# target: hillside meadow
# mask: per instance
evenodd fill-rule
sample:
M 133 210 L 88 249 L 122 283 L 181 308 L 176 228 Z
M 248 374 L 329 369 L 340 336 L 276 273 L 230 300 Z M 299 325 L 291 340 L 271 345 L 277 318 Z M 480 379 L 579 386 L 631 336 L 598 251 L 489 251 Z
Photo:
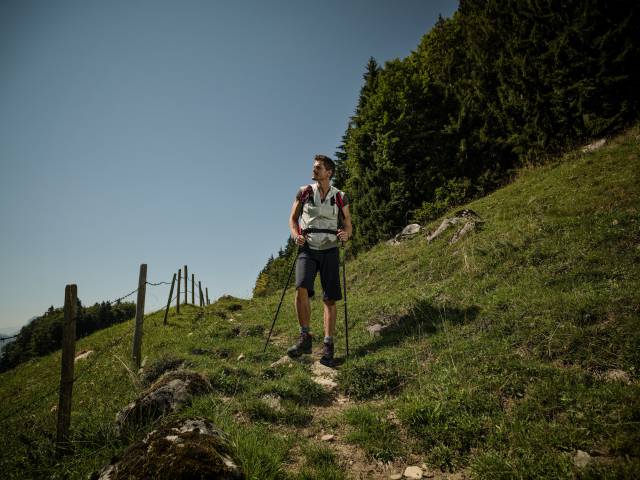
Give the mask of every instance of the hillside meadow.
M 273 365 L 298 336 L 291 289 L 287 294 L 270 343 L 263 355 L 263 346 L 281 294 L 250 300 L 223 297 L 208 307 L 183 306 L 179 315 L 172 306 L 167 327 L 162 325 L 164 311 L 146 315 L 143 342 L 144 370 L 168 359 L 185 359 L 188 368 L 207 375 L 215 391 L 196 398 L 186 409 L 119 436 L 114 424 L 116 413 L 143 391 L 140 375 L 131 368 L 132 320 L 82 338 L 75 349 L 96 352 L 76 365 L 70 452 L 56 459 L 54 445 L 60 352 L 32 360 L 0 375 L 0 414 L 3 444 L 0 465 L 4 478 L 86 478 L 162 423 L 179 416 L 204 416 L 230 435 L 248 479 L 333 479 L 386 478 L 416 464 L 435 478 L 637 478 L 640 474 L 640 279 L 640 128 L 636 126 L 592 152 L 573 151 L 541 167 L 521 169 L 513 183 L 465 206 L 481 218 L 476 229 L 451 245 L 454 228 L 430 242 L 426 238 L 452 211 L 426 227 L 422 233 L 395 246 L 383 242 L 347 262 L 350 357 L 345 359 L 343 305 L 338 304 L 337 390 L 330 392 L 311 380 L 311 360 Z M 322 303 L 313 300 L 312 324 L 316 339 L 312 360 L 319 358 Z M 377 323 L 386 327 L 381 335 L 372 335 L 366 328 Z

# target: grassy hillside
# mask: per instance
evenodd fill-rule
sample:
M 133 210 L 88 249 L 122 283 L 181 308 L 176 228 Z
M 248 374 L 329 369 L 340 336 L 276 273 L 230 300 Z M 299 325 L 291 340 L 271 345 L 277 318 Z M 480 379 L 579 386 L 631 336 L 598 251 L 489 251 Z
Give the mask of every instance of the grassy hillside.
M 573 153 L 546 167 L 524 170 L 513 184 L 467 206 L 483 218 L 482 228 L 450 246 L 451 231 L 429 244 L 424 235 L 395 246 L 382 244 L 347 264 L 351 358 L 338 367 L 339 394 L 333 397 L 311 381 L 308 362 L 269 367 L 297 337 L 290 291 L 266 355 L 262 355 L 263 344 L 280 295 L 252 301 L 224 298 L 205 309 L 190 306 L 170 313 L 170 326 L 162 327 L 162 313 L 146 316 L 143 346 L 147 366 L 164 357 L 184 358 L 211 379 L 216 393 L 199 398 L 179 415 L 205 415 L 232 436 L 249 479 L 307 479 L 386 478 L 407 466 L 424 464 L 439 479 L 450 475 L 486 478 L 629 478 L 640 475 L 640 292 L 640 128 L 635 128 L 591 154 Z M 76 365 L 72 426 L 73 452 L 57 462 L 52 460 L 59 353 L 31 361 L 0 376 L 0 416 L 4 440 L 0 467 L 7 477 L 85 478 L 155 426 L 151 425 L 119 439 L 113 425 L 115 414 L 141 391 L 140 381 L 129 369 L 133 324 L 129 321 L 80 340 L 77 350 L 92 349 L 97 353 Z M 398 323 L 382 336 L 371 337 L 365 327 L 377 321 Z M 338 356 L 344 356 L 343 305 L 339 306 Z M 313 328 L 321 337 L 321 302 L 313 301 Z M 591 454 L 590 464 L 580 468 L 573 463 L 578 449 Z M 279 408 L 262 399 L 268 393 L 281 398 Z M 321 442 L 322 434 L 335 434 L 334 442 Z

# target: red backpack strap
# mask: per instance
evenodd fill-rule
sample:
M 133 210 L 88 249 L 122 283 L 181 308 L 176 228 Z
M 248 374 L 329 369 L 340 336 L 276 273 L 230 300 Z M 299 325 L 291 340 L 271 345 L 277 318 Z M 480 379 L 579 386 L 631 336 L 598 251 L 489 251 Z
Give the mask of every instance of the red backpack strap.
M 304 205 L 310 198 L 313 199 L 313 189 L 312 185 L 308 185 L 303 189 L 301 189 L 298 196 L 298 200 L 300 201 L 300 206 L 299 215 L 303 214 L 302 213 L 302 209 Z M 301 234 L 303 233 L 301 228 L 298 223 L 298 233 Z
M 313 190 L 312 185 L 307 185 L 305 189 L 301 191 L 299 195 L 299 199 L 301 203 L 302 204 L 306 203 L 309 199 L 309 198 L 313 198 Z

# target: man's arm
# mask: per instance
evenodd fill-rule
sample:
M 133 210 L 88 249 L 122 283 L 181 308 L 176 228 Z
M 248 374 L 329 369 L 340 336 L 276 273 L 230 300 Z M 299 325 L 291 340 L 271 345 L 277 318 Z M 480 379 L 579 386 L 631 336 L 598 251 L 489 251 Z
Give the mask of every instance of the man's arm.
M 343 228 L 338 230 L 338 238 L 343 242 L 348 240 L 352 235 L 352 225 L 350 213 L 349 209 L 349 205 L 344 205 L 342 209 L 343 217 Z
M 293 203 L 289 220 L 289 225 L 291 237 L 294 238 L 297 245 L 304 245 L 305 241 L 304 236 L 299 234 L 299 226 L 298 221 L 300 210 L 301 204 L 300 199 L 296 198 Z

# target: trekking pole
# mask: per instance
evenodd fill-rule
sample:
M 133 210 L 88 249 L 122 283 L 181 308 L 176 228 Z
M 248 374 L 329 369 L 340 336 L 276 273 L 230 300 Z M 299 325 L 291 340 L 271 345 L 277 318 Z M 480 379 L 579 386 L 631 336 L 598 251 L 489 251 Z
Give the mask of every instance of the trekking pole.
M 344 306 L 345 328 L 346 350 L 346 358 L 349 359 L 349 346 L 348 327 L 347 304 L 347 297 L 346 274 L 346 250 L 344 247 L 344 242 L 342 242 L 343 254 L 342 268 L 343 278 L 344 300 Z
M 270 331 L 263 350 L 263 354 L 265 353 L 268 344 L 279 313 L 283 300 L 291 278 L 294 268 L 296 264 L 296 261 L 300 252 L 300 249 L 298 249 L 293 262 L 284 288 L 282 294 L 277 310 L 272 323 Z

